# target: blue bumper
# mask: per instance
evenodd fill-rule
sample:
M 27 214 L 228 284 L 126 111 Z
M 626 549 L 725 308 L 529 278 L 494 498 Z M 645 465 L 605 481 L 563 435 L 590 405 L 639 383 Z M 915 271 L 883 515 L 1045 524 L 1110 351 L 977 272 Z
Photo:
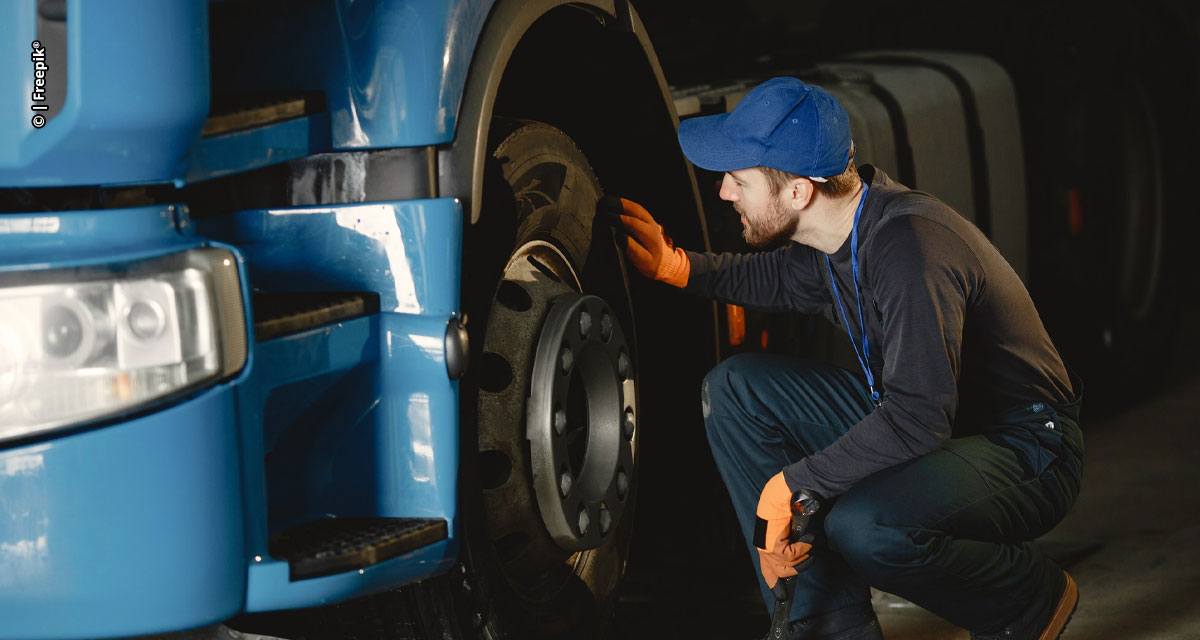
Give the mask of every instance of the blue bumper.
M 447 373 L 444 341 L 447 324 L 458 312 L 462 206 L 448 199 L 243 212 L 202 228 L 200 237 L 182 215 L 173 225 L 162 209 L 55 213 L 56 226 L 36 222 L 43 214 L 29 214 L 23 227 L 42 233 L 35 244 L 10 230 L 0 241 L 19 262 L 0 264 L 0 270 L 66 265 L 45 256 L 84 255 L 94 264 L 165 252 L 218 240 L 236 247 L 243 261 L 243 288 L 258 291 L 359 291 L 379 296 L 381 312 L 252 344 L 246 366 L 236 378 L 149 413 L 56 438 L 0 450 L 0 639 L 121 637 L 183 630 L 222 621 L 239 613 L 314 606 L 400 586 L 447 570 L 457 554 L 458 389 Z M 298 523 L 326 517 L 442 518 L 448 523 L 449 538 L 364 569 L 304 580 L 290 580 L 287 562 L 270 557 L 269 537 Z M 134 244 L 90 242 L 87 235 L 118 227 L 137 237 Z M 74 238 L 46 238 L 47 228 L 73 230 Z
M 144 417 L 86 433 L 0 452 L 0 621 L 0 638 L 92 638 L 139 634 L 203 625 L 232 616 L 240 609 L 245 590 L 245 554 L 243 516 L 233 389 L 226 386 L 198 395 L 187 402 Z

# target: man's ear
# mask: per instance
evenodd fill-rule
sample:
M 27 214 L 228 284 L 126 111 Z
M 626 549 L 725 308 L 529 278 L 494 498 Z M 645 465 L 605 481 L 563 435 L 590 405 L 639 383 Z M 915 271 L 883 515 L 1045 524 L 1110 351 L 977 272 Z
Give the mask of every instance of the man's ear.
M 809 206 L 815 195 L 815 188 L 811 180 L 804 178 L 796 178 L 789 183 L 788 188 L 785 192 L 789 207 L 794 211 L 800 211 Z

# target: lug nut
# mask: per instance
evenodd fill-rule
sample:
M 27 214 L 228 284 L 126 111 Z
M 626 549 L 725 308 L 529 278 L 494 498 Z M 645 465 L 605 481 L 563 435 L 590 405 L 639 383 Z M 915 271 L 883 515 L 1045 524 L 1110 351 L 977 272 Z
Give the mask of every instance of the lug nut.
M 606 534 L 611 526 L 612 522 L 612 516 L 610 511 L 606 509 L 602 509 L 600 513 L 600 522 L 599 522 L 601 534 Z
M 555 410 L 553 418 L 553 424 L 554 430 L 557 435 L 562 436 L 565 432 L 566 423 L 567 421 L 565 411 L 560 408 Z
M 618 372 L 622 380 L 626 380 L 629 378 L 630 368 L 630 362 L 627 354 L 623 351 L 619 353 L 618 360 Z
M 579 322 L 579 328 L 581 337 L 587 337 L 592 327 L 592 317 L 586 310 L 580 313 Z
M 604 312 L 601 317 L 600 324 L 601 337 L 603 341 L 607 342 L 611 337 L 613 326 L 613 321 L 610 315 L 606 312 Z
M 560 354 L 560 365 L 563 373 L 565 374 L 570 373 L 573 363 L 573 354 L 569 347 L 564 346 Z
M 562 497 L 567 497 L 573 484 L 573 479 L 569 472 L 563 472 L 560 478 L 560 489 Z
M 623 470 L 619 470 L 617 476 L 617 485 L 618 497 L 623 500 L 625 499 L 629 486 L 629 481 L 626 474 Z
M 590 517 L 586 506 L 581 505 L 578 518 L 578 527 L 580 535 L 586 535 L 588 528 L 590 525 Z
M 635 429 L 635 421 L 632 408 L 626 408 L 623 421 L 623 431 L 626 439 L 631 439 Z

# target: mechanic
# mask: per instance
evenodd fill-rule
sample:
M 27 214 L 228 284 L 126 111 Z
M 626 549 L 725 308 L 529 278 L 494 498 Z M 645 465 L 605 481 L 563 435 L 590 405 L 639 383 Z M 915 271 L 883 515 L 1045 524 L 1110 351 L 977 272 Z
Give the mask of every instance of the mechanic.
M 775 601 L 768 588 L 811 556 L 798 577 L 788 636 L 794 639 L 883 639 L 870 599 L 870 586 L 898 595 L 971 632 L 971 638 L 1046 639 L 1059 637 L 1076 606 L 1079 594 L 1073 580 L 1031 542 L 1061 521 L 1079 492 L 1083 450 L 1079 419 L 1080 387 L 1053 346 L 1026 289 L 1012 268 L 978 228 L 932 195 L 910 190 L 869 164 L 856 169 L 847 113 L 826 91 L 792 78 L 774 78 L 751 90 L 731 113 L 684 120 L 677 133 L 684 153 L 696 166 L 724 173 L 719 193 L 740 214 L 746 241 L 763 252 L 744 254 L 695 253 L 674 247 L 646 209 L 628 200 L 616 201 L 628 236 L 627 255 L 641 274 L 726 303 L 767 311 L 820 312 L 850 335 L 861 372 L 776 354 L 748 353 L 728 358 L 706 375 L 701 393 L 708 440 L 755 563 L 769 611 Z M 788 542 L 789 498 L 800 489 L 818 496 L 824 520 L 814 540 Z

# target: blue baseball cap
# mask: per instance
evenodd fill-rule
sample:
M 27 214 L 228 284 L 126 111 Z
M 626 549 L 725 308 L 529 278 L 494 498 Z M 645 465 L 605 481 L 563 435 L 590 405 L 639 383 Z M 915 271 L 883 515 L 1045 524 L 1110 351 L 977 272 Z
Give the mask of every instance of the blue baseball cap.
M 852 140 L 847 113 L 838 101 L 823 89 L 789 77 L 777 77 L 764 82 L 749 92 L 731 112 L 685 120 L 679 125 L 678 136 L 682 151 L 692 163 L 704 169 L 725 172 L 759 166 L 764 166 L 808 177 L 840 176 L 849 164 Z

